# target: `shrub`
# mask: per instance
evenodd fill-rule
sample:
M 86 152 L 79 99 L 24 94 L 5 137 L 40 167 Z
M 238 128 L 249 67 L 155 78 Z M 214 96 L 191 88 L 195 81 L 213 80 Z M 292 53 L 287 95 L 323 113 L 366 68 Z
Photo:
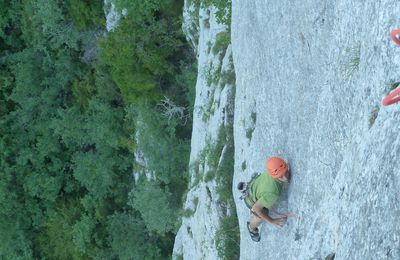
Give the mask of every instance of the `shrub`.
M 221 73 L 221 77 L 220 86 L 222 86 L 222 87 L 227 84 L 232 85 L 234 85 L 236 80 L 236 76 L 234 70 L 232 69 L 224 71 Z
M 256 112 L 252 112 L 251 115 L 252 124 L 254 125 L 256 122 L 257 115 Z
M 350 80 L 356 71 L 358 71 L 360 62 L 361 48 L 360 44 L 356 45 L 356 46 L 348 48 L 345 49 L 344 54 L 345 55 L 341 61 L 340 61 L 345 81 L 346 80 Z
M 72 86 L 72 92 L 74 99 L 75 102 L 82 111 L 88 107 L 89 101 L 94 94 L 95 89 L 94 85 L 94 81 L 93 74 L 90 70 L 86 75 L 83 80 L 79 81 L 78 80 L 74 81 L 74 82 Z
M 207 172 L 204 176 L 204 181 L 207 182 L 212 181 L 215 177 L 215 171 L 213 170 L 211 170 Z
M 107 230 L 109 234 L 108 241 L 111 247 L 119 259 L 161 259 L 160 248 L 157 247 L 155 241 L 148 242 L 152 239 L 149 236 L 143 221 L 130 214 L 125 212 L 121 213 L 116 212 L 111 216 L 109 217 L 107 225 Z M 115 255 L 112 259 L 116 258 Z M 111 260 L 111 257 L 107 258 Z
M 240 246 L 239 243 L 239 232 L 237 216 L 235 215 L 236 210 L 232 194 L 234 163 L 234 153 L 233 130 L 233 125 L 228 125 L 219 129 L 217 143 L 216 147 L 226 147 L 222 155 L 222 158 L 217 165 L 216 175 L 217 187 L 217 193 L 219 197 L 220 205 L 224 210 L 225 214 L 221 222 L 221 225 L 216 234 L 216 244 L 219 256 L 223 259 L 238 259 Z M 213 163 L 215 166 L 215 161 Z
M 68 11 L 78 29 L 82 30 L 86 30 L 98 26 L 105 26 L 105 20 L 103 7 L 103 3 L 100 1 L 78 0 L 69 0 Z
M 76 247 L 74 239 L 74 225 L 80 218 L 82 210 L 79 201 L 74 200 L 66 203 L 64 201 L 61 206 L 56 211 L 49 215 L 42 225 L 41 231 L 37 239 L 39 247 L 46 258 L 53 259 L 78 259 L 87 257 L 87 255 L 81 253 L 79 249 Z
M 238 222 L 236 215 L 237 214 L 233 213 L 221 219 L 221 225 L 216 233 L 216 245 L 219 257 L 225 260 L 239 259 L 240 255 L 240 236 Z M 235 207 L 233 208 L 233 212 L 235 212 Z
M 189 115 L 192 117 L 195 100 L 196 92 L 197 70 L 197 63 L 193 60 L 189 59 L 189 63 L 181 62 L 180 65 L 179 69 L 180 73 L 175 77 L 176 83 L 180 88 L 184 90 L 186 99 L 185 102 L 186 103 L 189 110 Z
M 130 7 L 127 16 L 121 19 L 117 28 L 108 34 L 106 38 L 101 39 L 100 44 L 100 57 L 102 61 L 111 67 L 111 75 L 121 91 L 122 96 L 125 102 L 130 103 L 134 102 L 139 96 L 144 95 L 155 100 L 159 99 L 160 88 L 162 87 L 161 78 L 167 78 L 172 76 L 175 71 L 175 65 L 172 58 L 182 46 L 182 42 L 178 33 L 166 19 L 156 19 L 158 7 L 155 7 L 153 2 L 134 2 Z M 133 9 L 137 4 L 139 9 Z
M 223 157 L 217 169 L 217 192 L 219 196 L 221 203 L 226 206 L 232 205 L 233 203 L 232 191 L 234 166 L 234 145 L 232 135 L 225 140 L 226 144 L 226 149 L 224 152 Z
M 226 26 L 230 27 L 231 21 L 231 15 L 232 9 L 231 11 L 232 1 L 230 0 L 203 0 L 202 3 L 203 7 L 207 7 L 212 5 L 217 8 L 216 15 L 216 19 L 218 23 L 228 25 Z
M 167 190 L 163 189 L 154 182 L 149 182 L 145 181 L 134 188 L 130 194 L 130 199 L 129 203 L 132 207 L 140 212 L 145 223 L 148 229 L 161 235 L 174 230 L 174 225 L 177 220 L 178 215 L 176 212 L 176 208 L 171 207 L 170 203 L 172 194 Z M 157 212 L 154 212 L 156 208 Z
M 254 127 L 249 127 L 251 128 L 246 129 L 246 138 L 250 140 L 252 139 L 252 135 L 254 131 Z
M 212 49 L 213 54 L 216 55 L 220 52 L 222 51 L 224 53 L 231 41 L 230 36 L 230 32 L 228 31 L 222 31 L 216 35 L 216 40 Z
M 189 153 L 189 144 L 187 140 L 178 139 L 175 135 L 176 127 L 177 127 L 176 122 L 172 119 L 168 122 L 158 111 L 146 104 L 137 105 L 129 107 L 127 110 L 128 114 L 135 118 L 136 125 L 137 145 L 139 150 L 143 152 L 147 160 L 149 169 L 156 172 L 157 179 L 167 184 L 175 181 L 179 182 L 180 180 L 187 178 L 183 175 L 187 170 L 187 165 Z
M 376 107 L 371 111 L 369 119 L 369 130 L 372 127 L 375 122 L 376 119 L 378 115 L 380 109 L 378 108 L 380 107 Z
M 241 167 L 242 171 L 244 171 L 245 170 L 247 166 L 246 165 L 246 161 L 243 161 Z

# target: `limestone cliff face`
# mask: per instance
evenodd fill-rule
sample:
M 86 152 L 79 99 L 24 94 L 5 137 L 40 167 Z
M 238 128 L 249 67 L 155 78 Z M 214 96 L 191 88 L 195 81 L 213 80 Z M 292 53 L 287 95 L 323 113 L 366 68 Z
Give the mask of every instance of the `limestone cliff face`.
M 191 6 L 186 3 L 185 7 L 183 29 L 198 58 L 198 77 L 196 85 L 196 96 L 193 117 L 193 127 L 190 160 L 190 187 L 184 207 L 185 212 L 189 212 L 183 220 L 175 241 L 173 257 L 179 259 L 218 259 L 215 240 L 215 235 L 220 223 L 221 217 L 224 213 L 220 206 L 216 189 L 217 185 L 215 179 L 207 179 L 206 174 L 212 168 L 204 152 L 217 141 L 219 128 L 233 124 L 234 87 L 232 82 L 225 76 L 234 73 L 232 57 L 232 51 L 230 46 L 220 46 L 216 42 L 220 33 L 226 31 L 226 27 L 216 22 L 213 8 L 201 9 Z M 222 150 L 220 161 L 225 154 Z
M 389 40 L 390 30 L 400 26 L 400 3 L 394 0 L 376 1 L 304 1 L 296 0 L 286 4 L 279 1 L 241 1 L 233 0 L 232 43 L 221 58 L 211 52 L 218 33 L 226 29 L 216 23 L 212 10 L 185 9 L 188 15 L 183 26 L 198 55 L 199 71 L 196 92 L 191 159 L 192 180 L 185 207 L 195 213 L 184 219 L 175 242 L 174 257 L 188 259 L 218 259 L 214 240 L 221 213 L 215 191 L 216 182 L 197 178 L 207 172 L 207 163 L 198 163 L 199 156 L 206 146 L 208 140 L 216 140 L 217 129 L 231 117 L 232 86 L 221 87 L 209 80 L 210 69 L 230 67 L 229 56 L 233 54 L 236 77 L 236 92 L 234 112 L 235 165 L 234 186 L 241 180 L 248 180 L 253 173 L 263 171 L 266 158 L 275 154 L 284 158 L 291 164 L 292 181 L 275 207 L 280 211 L 290 211 L 296 214 L 280 230 L 265 223 L 261 229 L 261 243 L 252 242 L 245 227 L 248 211 L 239 199 L 239 194 L 233 191 L 237 205 L 241 235 L 240 251 L 242 259 L 352 259 L 400 259 L 400 159 L 400 105 L 381 107 L 381 99 L 389 93 L 394 83 L 400 81 L 400 48 Z
M 297 0 L 286 3 L 281 1 L 244 1 L 234 0 L 232 22 L 232 49 L 235 66 L 237 88 L 236 92 L 234 132 L 235 144 L 235 172 L 234 185 L 249 178 L 253 172 L 263 171 L 266 156 L 278 155 L 289 161 L 293 179 L 276 208 L 293 212 L 298 216 L 290 219 L 281 230 L 265 223 L 261 230 L 261 243 L 252 243 L 245 226 L 249 212 L 235 194 L 241 231 L 241 259 L 324 259 L 329 255 L 338 259 L 400 259 L 400 104 L 382 108 L 380 102 L 390 91 L 390 83 L 400 81 L 400 47 L 393 44 L 389 38 L 390 30 L 400 26 L 400 2 L 394 0 L 372 1 L 325 1 Z
M 116 8 L 115 4 L 113 0 L 104 0 L 104 10 L 106 18 L 106 29 L 108 32 L 113 30 L 118 26 L 119 20 L 122 18 L 120 17 L 126 15 L 126 9 L 123 9 L 122 12 L 118 12 Z

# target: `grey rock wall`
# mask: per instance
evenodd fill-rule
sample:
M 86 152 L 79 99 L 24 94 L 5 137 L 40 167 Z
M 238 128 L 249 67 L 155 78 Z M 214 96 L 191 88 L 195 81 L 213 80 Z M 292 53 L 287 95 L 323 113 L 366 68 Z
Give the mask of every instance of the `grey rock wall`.
M 173 259 L 218 259 L 218 255 L 215 236 L 224 213 L 219 201 L 217 190 L 217 184 L 215 178 L 209 180 L 205 177 L 208 171 L 212 170 L 207 155 L 204 159 L 202 153 L 218 142 L 218 132 L 221 127 L 225 127 L 233 123 L 234 87 L 232 83 L 225 80 L 223 75 L 234 71 L 232 60 L 232 49 L 230 45 L 215 49 L 217 34 L 226 31 L 226 26 L 216 23 L 214 7 L 206 8 L 197 8 L 185 1 L 184 16 L 182 27 L 198 58 L 198 76 L 196 84 L 196 95 L 193 116 L 193 126 L 189 167 L 190 180 L 188 192 L 183 207 L 186 212 L 192 212 L 182 218 L 182 222 L 177 234 L 172 255 Z M 220 162 L 225 153 L 221 151 Z
M 265 223 L 261 229 L 261 243 L 251 242 L 245 224 L 249 213 L 234 188 L 241 233 L 241 259 L 323 259 L 334 252 L 336 259 L 400 259 L 400 104 L 384 107 L 380 104 L 382 98 L 390 92 L 390 83 L 400 81 L 400 49 L 389 40 L 389 32 L 400 25 L 400 2 L 392 0 L 380 1 L 351 1 L 347 0 L 329 1 L 294 0 L 290 1 L 245 1 L 233 0 L 232 31 L 232 47 L 236 76 L 235 122 L 234 126 L 235 148 L 235 168 L 234 187 L 240 180 L 247 180 L 253 172 L 263 171 L 266 157 L 277 155 L 289 160 L 293 179 L 276 207 L 281 211 L 292 211 L 298 216 L 290 218 L 285 226 L 279 229 Z

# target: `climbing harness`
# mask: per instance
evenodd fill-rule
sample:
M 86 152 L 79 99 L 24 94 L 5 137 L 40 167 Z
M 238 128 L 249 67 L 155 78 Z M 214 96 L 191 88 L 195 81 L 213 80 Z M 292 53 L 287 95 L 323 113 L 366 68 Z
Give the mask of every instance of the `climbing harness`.
M 252 182 L 259 176 L 262 174 L 258 173 L 254 173 L 251 177 L 250 181 L 248 182 L 240 182 L 237 187 L 238 189 L 241 193 L 240 199 L 244 201 L 247 207 L 251 210 L 252 206 L 255 202 L 251 200 L 250 190 Z
M 250 191 L 252 182 L 258 177 L 262 174 L 258 173 L 254 173 L 251 178 L 252 179 L 248 182 L 240 182 L 237 187 L 238 189 L 241 193 L 240 199 L 244 201 L 245 205 L 249 208 L 252 213 L 259 217 L 256 213 L 252 211 L 252 206 L 254 205 L 255 201 L 252 200 Z M 281 213 L 277 212 L 274 208 L 271 208 L 271 211 L 276 215 L 280 217 L 287 217 L 285 218 L 292 217 L 297 217 L 294 213 L 290 212 L 286 213 Z M 266 213 L 268 213 L 268 209 L 266 209 Z
M 257 177 L 261 175 L 260 173 L 253 173 L 252 177 L 251 175 L 251 180 L 248 182 L 240 182 L 237 187 L 239 191 L 240 191 L 242 195 L 240 197 L 241 201 L 242 200 L 250 196 L 250 190 L 251 184 Z

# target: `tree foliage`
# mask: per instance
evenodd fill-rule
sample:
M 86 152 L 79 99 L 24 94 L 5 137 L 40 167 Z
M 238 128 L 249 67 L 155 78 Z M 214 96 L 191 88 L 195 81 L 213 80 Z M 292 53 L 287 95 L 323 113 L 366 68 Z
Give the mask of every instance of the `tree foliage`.
M 185 46 L 178 27 L 179 16 L 175 9 L 170 8 L 177 1 L 122 1 L 117 5 L 128 10 L 117 29 L 96 43 L 93 31 L 105 29 L 102 1 L 74 0 L 62 1 L 28 0 L 0 0 L 0 235 L 0 259 L 164 259 L 171 255 L 177 210 L 181 204 L 181 196 L 186 186 L 186 166 L 188 158 L 188 133 L 192 129 L 177 122 L 171 124 L 164 119 L 155 105 L 162 95 L 177 97 L 174 101 L 183 106 L 187 105 L 185 80 L 178 81 Z M 133 180 L 134 153 L 141 149 L 149 159 L 149 168 L 157 173 L 157 178 L 141 186 Z M 101 46 L 100 59 L 96 58 L 84 64 L 81 59 L 90 40 Z M 164 211 L 162 216 L 156 214 L 158 207 Z M 143 199 L 152 202 L 145 205 Z M 155 193 L 157 200 L 152 199 Z
M 127 260 L 136 259 L 140 260 L 145 259 L 161 259 L 160 250 L 156 246 L 149 241 L 151 239 L 147 233 L 146 228 L 143 222 L 128 213 L 116 213 L 109 218 L 108 223 L 109 241 L 114 252 L 115 252 L 119 259 Z
M 87 30 L 97 26 L 105 26 L 105 20 L 103 8 L 101 1 L 77 0 L 69 0 L 68 7 L 68 12 L 77 28 L 81 30 Z
M 162 78 L 167 78 L 172 76 L 175 71 L 175 65 L 172 57 L 177 54 L 178 49 L 182 46 L 181 36 L 178 32 L 173 21 L 167 16 L 163 14 L 162 7 L 169 1 L 153 0 L 151 1 L 120 1 L 119 6 L 127 9 L 128 15 L 122 18 L 118 27 L 100 42 L 102 60 L 111 67 L 111 73 L 114 79 L 121 91 L 122 96 L 127 103 L 133 103 L 140 95 L 145 95 L 150 98 L 157 100 L 161 85 Z
M 174 225 L 177 220 L 177 209 L 173 207 L 170 202 L 172 194 L 167 190 L 163 189 L 159 186 L 155 184 L 147 182 L 144 182 L 132 191 L 129 204 L 134 208 L 140 212 L 145 223 L 147 228 L 151 231 L 156 232 L 160 234 L 164 234 L 174 229 Z M 156 212 L 153 211 L 157 208 Z
M 148 161 L 148 165 L 149 169 L 157 172 L 157 178 L 166 183 L 169 183 L 172 176 L 180 175 L 183 179 L 182 175 L 185 170 L 185 166 L 188 161 L 189 147 L 187 141 L 179 139 L 175 134 L 177 123 L 172 120 L 168 121 L 166 118 L 162 117 L 161 113 L 145 104 L 141 104 L 134 108 L 130 107 L 127 113 L 132 113 L 136 115 L 136 131 L 139 150 L 143 152 Z

